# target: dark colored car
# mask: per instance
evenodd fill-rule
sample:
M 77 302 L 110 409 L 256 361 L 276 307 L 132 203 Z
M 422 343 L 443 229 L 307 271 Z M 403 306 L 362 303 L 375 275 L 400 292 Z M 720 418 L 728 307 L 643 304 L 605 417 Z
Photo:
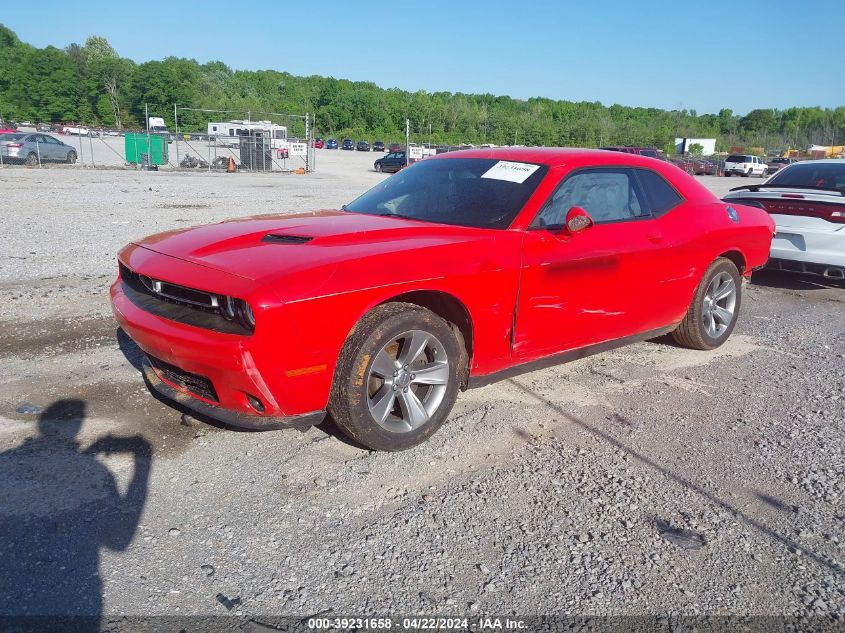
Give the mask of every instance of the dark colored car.
M 716 166 L 714 162 L 704 159 L 696 159 L 692 161 L 692 167 L 694 175 L 716 175 Z
M 338 149 L 338 142 L 334 139 L 331 138 L 326 141 L 325 148 L 328 149 Z
M 400 151 L 398 152 L 391 152 L 374 162 L 374 169 L 378 172 L 386 172 L 395 173 L 405 167 L 406 161 L 406 156 L 404 151 Z
M 322 138 L 318 137 L 314 139 L 313 146 L 316 149 L 320 149 L 324 148 L 324 142 Z
M 368 141 L 364 140 L 361 140 L 357 142 L 356 146 L 356 150 L 359 151 L 370 151 L 370 145 Z
M 655 148 L 628 146 L 609 146 L 605 147 L 601 147 L 602 150 L 614 151 L 639 155 L 652 158 L 660 158 L 660 152 Z
M 387 151 L 391 153 L 400 152 L 404 150 L 403 146 L 397 143 L 391 143 L 389 146 Z
M 766 173 L 770 175 L 776 173 L 782 169 L 798 161 L 792 158 L 775 157 L 768 161 L 767 164 Z
M 377 152 L 382 152 L 386 151 L 386 148 L 384 142 L 379 140 L 377 140 L 373 142 L 372 151 Z
M 351 139 L 344 139 L 342 142 L 341 149 L 351 151 L 355 149 L 355 145 Z

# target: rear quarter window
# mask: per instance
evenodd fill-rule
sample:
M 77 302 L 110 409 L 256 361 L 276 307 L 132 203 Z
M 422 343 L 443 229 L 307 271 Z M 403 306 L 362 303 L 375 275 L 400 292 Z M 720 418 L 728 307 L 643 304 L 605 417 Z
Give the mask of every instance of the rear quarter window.
M 651 211 L 653 215 L 660 215 L 667 212 L 682 202 L 683 198 L 662 176 L 653 171 L 642 169 L 637 171 L 637 174 L 648 200 Z

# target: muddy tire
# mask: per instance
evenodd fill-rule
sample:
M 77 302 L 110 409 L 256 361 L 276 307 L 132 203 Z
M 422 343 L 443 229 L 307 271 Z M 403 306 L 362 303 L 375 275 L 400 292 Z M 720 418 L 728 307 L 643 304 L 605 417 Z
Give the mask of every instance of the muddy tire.
M 675 341 L 683 346 L 700 350 L 709 350 L 717 348 L 729 338 L 735 326 L 741 305 L 742 291 L 742 279 L 736 266 L 731 260 L 719 257 L 707 269 L 696 291 L 693 299 L 683 320 L 672 334 Z
M 376 307 L 361 319 L 347 338 L 339 357 L 329 401 L 329 411 L 340 429 L 353 440 L 373 450 L 396 451 L 408 449 L 424 441 L 442 426 L 454 404 L 467 361 L 463 343 L 458 332 L 450 323 L 433 313 L 416 305 L 396 302 Z

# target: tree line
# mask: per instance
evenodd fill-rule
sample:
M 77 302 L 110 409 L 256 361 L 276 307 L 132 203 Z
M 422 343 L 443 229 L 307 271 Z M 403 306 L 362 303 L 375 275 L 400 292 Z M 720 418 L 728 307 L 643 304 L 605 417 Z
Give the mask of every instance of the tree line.
M 312 114 L 317 134 L 324 136 L 383 139 L 388 142 L 404 139 L 405 119 L 411 122 L 412 141 L 442 144 L 480 143 L 560 146 L 647 145 L 674 152 L 674 137 L 716 138 L 719 151 L 738 146 L 777 148 L 805 148 L 809 143 L 827 145 L 845 142 L 845 108 L 798 107 L 783 109 L 756 109 L 741 117 L 725 107 L 716 114 L 697 114 L 695 110 L 672 110 L 535 98 L 524 100 L 492 95 L 383 89 L 370 82 L 358 82 L 319 76 L 297 76 L 275 70 L 237 71 L 218 61 L 201 64 L 194 60 L 174 57 L 139 64 L 119 56 L 105 38 L 92 36 L 82 45 L 38 48 L 20 41 L 14 32 L 0 24 L 0 116 L 7 120 L 42 122 L 71 122 L 121 129 L 143 128 L 146 105 L 150 115 L 162 116 L 172 129 L 175 106 L 232 111 L 226 114 L 179 110 L 179 129 L 205 132 L 207 121 L 238 118 L 249 111 L 256 120 L 264 113 Z M 303 134 L 297 119 L 290 119 L 291 134 Z

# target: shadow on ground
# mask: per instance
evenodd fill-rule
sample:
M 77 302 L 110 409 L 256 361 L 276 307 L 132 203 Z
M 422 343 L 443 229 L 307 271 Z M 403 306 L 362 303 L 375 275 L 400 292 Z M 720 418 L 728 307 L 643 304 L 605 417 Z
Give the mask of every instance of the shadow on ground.
M 4 620 L 23 617 L 78 618 L 69 622 L 66 629 L 75 631 L 98 630 L 102 606 L 102 581 L 99 568 L 99 555 L 102 548 L 121 551 L 127 548 L 135 533 L 145 503 L 152 456 L 152 446 L 140 436 L 120 437 L 105 435 L 83 449 L 76 438 L 86 418 L 86 404 L 82 399 L 55 400 L 38 418 L 38 435 L 0 454 L 0 594 L 4 598 L 0 610 L 0 629 Z M 119 455 L 132 461 L 132 474 L 124 495 L 120 493 L 115 475 L 97 457 Z M 56 620 L 47 620 L 42 625 L 57 626 Z

